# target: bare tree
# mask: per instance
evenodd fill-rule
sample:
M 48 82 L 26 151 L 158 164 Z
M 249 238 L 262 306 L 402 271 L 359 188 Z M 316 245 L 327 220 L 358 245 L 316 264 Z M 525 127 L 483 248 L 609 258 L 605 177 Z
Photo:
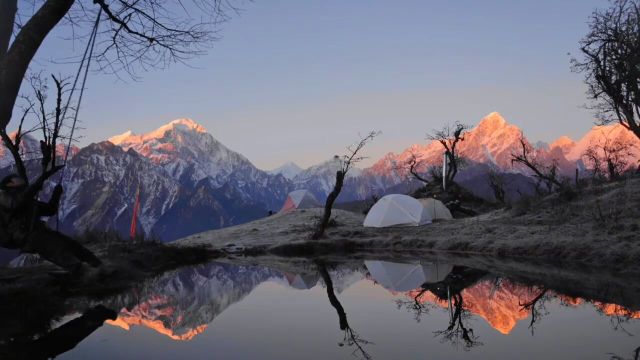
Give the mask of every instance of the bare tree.
M 488 177 L 488 181 L 489 185 L 493 192 L 495 199 L 501 204 L 506 204 L 506 189 L 508 182 L 506 176 L 498 169 L 493 167 L 489 170 Z
M 64 24 L 70 26 L 72 35 L 70 41 L 89 37 L 89 29 L 94 23 L 102 26 L 96 36 L 97 51 L 95 57 L 101 69 L 110 72 L 125 71 L 133 75 L 137 67 L 143 70 L 155 67 L 162 67 L 174 62 L 179 62 L 202 53 L 206 44 L 215 37 L 212 26 L 225 20 L 229 9 L 235 10 L 228 0 L 191 0 L 191 11 L 187 7 L 184 1 L 150 0 L 51 0 L 33 1 L 33 5 L 15 0 L 1 0 L 0 5 L 0 95 L 0 128 L 4 133 L 10 122 L 22 82 L 37 51 L 53 29 Z M 198 12 L 201 16 L 190 16 L 190 11 Z M 18 153 L 10 149 L 15 159 Z M 98 12 L 105 15 L 98 18 Z
M 592 170 L 592 180 L 600 180 L 604 178 L 603 165 L 601 159 L 601 155 L 598 150 L 597 146 L 593 145 L 589 145 L 585 151 L 582 156 L 590 166 Z
M 589 96 L 595 101 L 594 107 L 601 117 L 601 123 L 607 123 L 616 121 L 631 131 L 640 139 L 640 0 L 611 0 L 609 8 L 602 10 L 596 10 L 591 16 L 589 23 L 589 32 L 580 42 L 583 59 L 572 59 L 572 66 L 573 70 L 584 74 Z
M 535 177 L 539 180 L 545 183 L 549 192 L 553 191 L 554 186 L 560 189 L 564 189 L 564 185 L 560 180 L 558 172 L 558 165 L 556 160 L 554 159 L 550 165 L 545 165 L 539 162 L 537 158 L 535 149 L 531 146 L 525 138 L 522 132 L 519 139 L 520 147 L 520 151 L 516 153 L 512 153 L 512 159 L 511 160 L 512 164 L 517 163 L 523 165 L 532 171 Z
M 607 137 L 599 142 L 590 144 L 584 152 L 583 157 L 592 168 L 594 178 L 603 177 L 606 172 L 609 179 L 613 181 L 620 178 L 622 173 L 630 166 L 630 159 L 633 159 L 633 150 L 635 147 L 633 143 L 619 139 L 611 139 Z
M 328 196 L 325 204 L 323 216 L 318 223 L 314 232 L 311 238 L 314 240 L 320 239 L 324 234 L 326 227 L 328 226 L 331 215 L 333 205 L 342 190 L 345 178 L 349 170 L 357 163 L 367 158 L 357 154 L 365 147 L 367 143 L 374 139 L 377 136 L 381 133 L 376 131 L 372 131 L 360 139 L 359 142 L 347 147 L 347 153 L 340 158 L 340 168 L 336 173 L 336 182 L 332 191 Z
M 4 128 L 0 128 L 0 136 L 5 146 L 13 156 L 17 173 L 29 185 L 29 177 L 26 169 L 25 158 L 34 158 L 38 154 L 25 154 L 22 148 L 24 137 L 35 132 L 41 132 L 40 149 L 40 157 L 41 169 L 29 191 L 30 194 L 35 194 L 40 191 L 45 181 L 61 169 L 62 165 L 57 162 L 57 153 L 58 141 L 65 139 L 61 132 L 63 121 L 63 98 L 66 88 L 69 84 L 64 80 L 52 75 L 55 88 L 55 104 L 52 110 L 48 110 L 48 96 L 49 88 L 47 82 L 39 74 L 30 76 L 29 82 L 36 100 L 23 96 L 24 104 L 17 131 L 10 135 Z M 28 119 L 36 124 L 29 129 L 24 128 Z
M 467 125 L 457 122 L 453 126 L 447 125 L 439 130 L 435 130 L 431 133 L 427 134 L 427 139 L 439 142 L 445 150 L 445 155 L 447 159 L 448 165 L 446 174 L 444 174 L 446 183 L 448 184 L 453 182 L 458 171 L 461 160 L 457 150 L 457 147 L 460 142 L 464 140 L 464 136 L 469 128 Z
M 0 225 L 5 230 L 0 242 L 0 246 L 38 254 L 44 259 L 59 266 L 76 275 L 82 274 L 85 264 L 97 267 L 103 264 L 92 252 L 71 238 L 48 228 L 41 218 L 57 214 L 60 199 L 63 190 L 60 184 L 54 187 L 49 202 L 39 201 L 38 195 L 46 181 L 64 166 L 57 158 L 58 141 L 62 139 L 61 132 L 64 117 L 63 106 L 63 96 L 68 83 L 54 76 L 52 78 L 55 85 L 55 96 L 53 110 L 49 111 L 48 90 L 47 82 L 38 75 L 31 77 L 30 82 L 36 101 L 27 100 L 27 111 L 23 114 L 18 130 L 12 137 L 7 135 L 5 130 L 1 132 L 5 145 L 14 153 L 18 152 L 16 166 L 26 185 L 25 189 L 19 188 L 9 196 L 10 201 L 3 204 Z M 26 134 L 37 130 L 41 131 L 41 139 L 39 143 L 40 159 L 20 153 L 21 142 Z M 31 115 L 36 124 L 31 130 L 23 131 L 24 119 Z M 35 180 L 30 184 L 26 168 L 36 173 Z M 40 161 L 40 170 L 34 170 L 36 160 Z M 26 157 L 31 164 L 23 162 Z

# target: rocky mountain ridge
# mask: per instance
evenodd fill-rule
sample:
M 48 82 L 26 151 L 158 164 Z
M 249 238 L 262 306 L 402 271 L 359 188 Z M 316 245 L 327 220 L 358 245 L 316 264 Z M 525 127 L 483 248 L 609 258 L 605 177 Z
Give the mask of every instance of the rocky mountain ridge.
M 227 148 L 192 119 L 177 119 L 146 134 L 135 134 L 129 131 L 103 142 L 73 150 L 62 181 L 66 188 L 58 221 L 64 232 L 75 233 L 90 229 L 115 231 L 123 235 L 128 235 L 136 193 L 140 193 L 139 229 L 142 234 L 168 241 L 203 231 L 244 223 L 267 215 L 269 211 L 278 211 L 289 192 L 296 189 L 308 189 L 322 202 L 333 187 L 336 172 L 340 167 L 340 158 L 333 158 L 304 170 L 292 163 L 269 172 L 258 169 L 244 156 Z M 510 124 L 497 112 L 488 115 L 466 134 L 459 146 L 460 155 L 466 160 L 456 180 L 479 196 L 492 199 L 485 175 L 492 169 L 507 173 L 517 181 L 512 191 L 527 193 L 527 169 L 511 165 L 511 154 L 519 151 L 522 132 L 517 126 Z M 441 166 L 443 150 L 438 142 L 412 145 L 400 153 L 389 153 L 366 169 L 354 169 L 350 172 L 338 201 L 344 202 L 364 199 L 389 192 L 406 191 L 418 185 L 409 181 L 406 163 L 413 155 L 421 161 L 420 171 L 426 173 L 428 166 Z M 620 125 L 594 127 L 578 142 L 563 136 L 549 144 L 534 146 L 524 137 L 525 142 L 534 148 L 536 158 L 544 163 L 557 162 L 561 174 L 572 176 L 581 155 L 589 145 L 608 139 L 619 139 L 633 143 L 635 156 L 640 159 L 640 141 Z M 29 158 L 35 158 L 39 145 L 34 137 L 26 137 L 22 145 Z M 0 166 L 5 174 L 11 171 L 12 159 L 6 148 L 0 148 Z

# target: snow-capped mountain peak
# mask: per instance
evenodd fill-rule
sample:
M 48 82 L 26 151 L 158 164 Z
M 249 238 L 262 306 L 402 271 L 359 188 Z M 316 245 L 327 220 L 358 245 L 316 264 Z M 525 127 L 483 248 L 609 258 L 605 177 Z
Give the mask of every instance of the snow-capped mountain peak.
M 202 126 L 191 119 L 187 118 L 182 118 L 171 121 L 167 124 L 162 126 L 155 130 L 145 134 L 139 135 L 135 134 L 130 130 L 129 130 L 122 134 L 114 136 L 108 139 L 112 144 L 122 146 L 139 144 L 156 139 L 161 139 L 170 131 L 176 131 L 200 133 L 207 133 L 207 130 Z
M 277 175 L 279 174 L 290 180 L 294 178 L 304 170 L 293 162 L 290 161 L 272 170 L 266 172 L 273 175 Z
M 568 148 L 566 155 L 567 159 L 574 161 L 581 159 L 589 146 L 597 145 L 602 146 L 607 140 L 614 141 L 614 140 L 632 144 L 631 150 L 633 154 L 632 158 L 636 160 L 631 162 L 634 163 L 640 158 L 640 140 L 630 131 L 622 125 L 618 123 L 595 126 L 578 141 Z
M 133 133 L 130 129 L 124 133 L 108 138 L 110 139 L 107 140 L 115 145 L 118 145 L 122 143 L 131 137 L 135 135 Z
M 565 156 L 567 155 L 576 144 L 576 142 L 567 136 L 561 136 L 549 145 L 549 149 L 558 148 L 560 148 Z
M 171 121 L 167 124 L 148 134 L 147 135 L 148 137 L 153 138 L 163 137 L 167 131 L 174 130 L 181 130 L 192 131 L 200 133 L 207 133 L 207 131 L 204 127 L 197 123 L 193 120 L 189 118 L 182 118 Z
M 521 129 L 514 125 L 507 122 L 500 113 L 494 112 L 484 117 L 477 126 L 468 132 L 465 136 L 464 141 L 460 143 L 460 155 L 475 162 L 486 163 L 488 162 L 495 163 L 505 170 L 511 168 L 511 154 L 518 146 L 520 137 L 522 133 Z M 486 157 L 489 153 L 491 158 Z
M 27 161 L 41 158 L 41 153 L 39 139 L 38 139 L 30 134 L 24 134 L 20 144 L 20 151 L 23 161 Z M 8 148 L 4 144 L 0 144 L 0 169 L 14 164 L 14 159 Z M 58 143 L 56 147 L 56 153 L 59 160 L 64 158 L 66 154 L 67 144 L 65 143 Z M 67 158 L 70 159 L 78 153 L 79 148 L 72 144 Z M 12 140 L 15 139 L 16 132 L 9 133 L 9 136 Z
M 482 127 L 497 128 L 505 126 L 507 122 L 502 115 L 498 112 L 491 112 L 482 119 L 479 123 L 477 127 L 479 128 Z

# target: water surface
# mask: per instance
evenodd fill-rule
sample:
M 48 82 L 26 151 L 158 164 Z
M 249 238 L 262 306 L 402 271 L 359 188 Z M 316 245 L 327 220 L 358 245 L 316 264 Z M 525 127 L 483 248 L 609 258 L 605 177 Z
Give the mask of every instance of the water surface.
M 595 288 L 588 274 L 573 281 L 536 280 L 518 275 L 511 277 L 471 267 L 440 261 L 415 259 L 402 261 L 356 260 L 341 262 L 304 261 L 295 263 L 280 262 L 270 266 L 258 266 L 225 262 L 217 262 L 185 269 L 162 276 L 134 290 L 100 302 L 71 307 L 67 316 L 52 323 L 53 329 L 61 329 L 74 318 L 78 324 L 86 317 L 77 317 L 98 305 L 117 310 L 117 318 L 81 335 L 75 347 L 59 355 L 59 359 L 107 359 L 122 358 L 141 359 L 281 359 L 285 358 L 332 359 L 366 358 L 381 359 L 533 359 L 548 358 L 581 359 L 633 359 L 635 350 L 640 344 L 640 310 L 636 284 L 621 288 L 618 282 L 599 281 Z M 47 333 L 36 336 L 47 339 Z

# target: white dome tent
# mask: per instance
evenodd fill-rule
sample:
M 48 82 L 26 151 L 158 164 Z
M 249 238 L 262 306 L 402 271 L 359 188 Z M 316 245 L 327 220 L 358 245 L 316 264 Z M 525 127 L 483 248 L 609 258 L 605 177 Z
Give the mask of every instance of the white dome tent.
M 412 226 L 419 226 L 431 223 L 431 218 L 421 203 L 417 200 L 407 195 L 395 194 L 383 196 L 370 210 L 364 221 L 363 226 L 368 227 Z
M 392 291 L 409 291 L 419 288 L 422 284 L 429 283 L 436 283 L 444 280 L 453 268 L 451 264 L 441 264 L 428 262 L 415 264 L 396 263 L 384 261 L 365 261 L 365 265 L 371 276 L 376 282 L 385 288 Z
M 316 199 L 314 195 L 307 190 L 297 190 L 288 194 L 288 195 L 280 212 L 287 212 L 292 211 L 298 209 L 304 209 L 322 207 L 322 204 Z
M 428 213 L 432 220 L 440 219 L 443 220 L 452 220 L 453 218 L 448 208 L 439 200 L 432 198 L 427 198 L 425 199 L 418 199 Z

